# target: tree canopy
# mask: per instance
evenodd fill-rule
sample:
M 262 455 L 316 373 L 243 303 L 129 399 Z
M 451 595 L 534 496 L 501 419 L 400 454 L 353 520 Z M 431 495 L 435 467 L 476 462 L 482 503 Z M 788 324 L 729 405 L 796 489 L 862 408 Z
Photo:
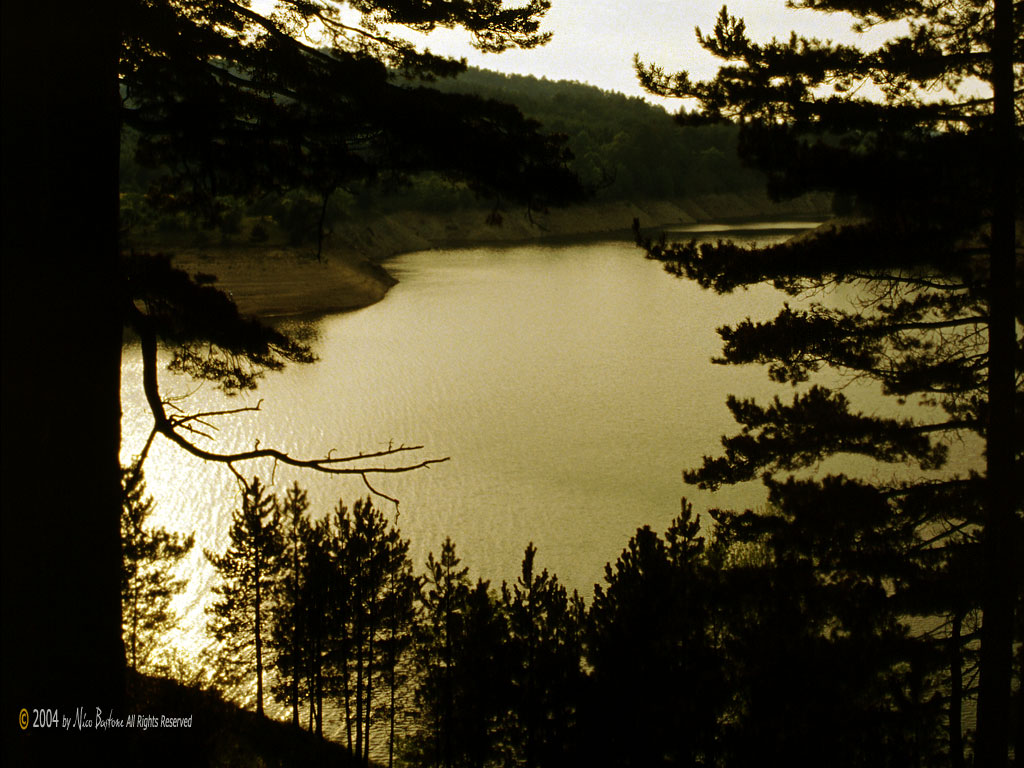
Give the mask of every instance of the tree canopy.
M 297 2 L 282 0 L 269 13 L 259 14 L 246 3 L 134 3 L 128 16 L 120 70 L 123 124 L 138 131 L 137 160 L 168 170 L 152 189 L 151 197 L 169 207 L 199 208 L 215 219 L 217 198 L 227 194 L 252 195 L 301 187 L 328 198 L 336 189 L 383 175 L 393 180 L 426 170 L 441 172 L 492 194 L 500 192 L 527 203 L 542 205 L 577 194 L 575 179 L 563 168 L 567 156 L 558 139 L 538 132 L 538 125 L 507 105 L 463 95 L 438 93 L 422 84 L 463 71 L 465 64 L 420 50 L 399 35 L 402 28 L 423 32 L 439 27 L 467 29 L 475 46 L 489 52 L 535 47 L 551 36 L 538 31 L 541 16 L 551 4 L 541 0 L 510 8 L 495 2 L 394 3 L 390 2 Z
M 725 62 L 714 79 L 703 83 L 637 60 L 639 80 L 653 92 L 696 100 L 697 110 L 679 114 L 682 123 L 733 121 L 740 126 L 740 154 L 769 174 L 769 191 L 781 197 L 811 190 L 832 190 L 846 200 L 855 219 L 781 246 L 747 252 L 729 243 L 703 245 L 644 242 L 650 256 L 664 261 L 669 272 L 721 292 L 766 280 L 796 296 L 844 285 L 859 301 L 846 310 L 820 299 L 803 310 L 786 307 L 773 321 L 722 327 L 723 364 L 761 363 L 776 381 L 802 385 L 823 369 L 875 382 L 893 400 L 934 407 L 906 418 L 882 418 L 858 412 L 844 393 L 819 383 L 799 388 L 790 405 L 777 399 L 767 407 L 731 397 L 728 403 L 742 431 L 722 440 L 726 452 L 685 475 L 705 488 L 762 476 L 795 537 L 810 524 L 804 509 L 832 510 L 833 526 L 857 520 L 863 537 L 885 535 L 897 542 L 909 525 L 916 545 L 890 553 L 889 572 L 877 581 L 906 614 L 941 614 L 958 645 L 965 611 L 982 612 L 977 758 L 983 764 L 1006 764 L 1014 613 L 1020 610 L 1021 507 L 1014 467 L 1020 465 L 1021 394 L 1020 389 L 1020 277 L 1014 240 L 1017 189 L 1020 185 L 1023 46 L 1011 2 L 932 3 L 807 0 L 796 7 L 851 14 L 859 31 L 886 22 L 899 22 L 894 37 L 872 51 L 801 36 L 754 43 L 744 21 L 722 9 L 710 34 L 696 32 L 701 46 Z M 874 484 L 884 503 L 863 508 L 885 512 L 875 519 L 858 518 L 837 488 L 869 495 L 869 485 L 845 477 L 783 485 L 774 476 L 815 466 L 826 456 L 859 452 L 885 462 L 914 462 L 922 469 L 942 467 L 949 439 L 965 430 L 984 440 L 987 472 L 980 476 Z M 950 703 L 951 753 L 960 748 L 960 701 Z M 961 696 L 959 654 L 948 685 Z M 966 569 L 976 577 L 966 595 L 957 584 Z M 869 567 L 863 556 L 848 555 L 857 570 Z
M 155 503 L 146 495 L 143 472 L 137 464 L 124 469 L 123 476 L 124 497 L 121 521 L 123 560 L 121 589 L 122 593 L 122 620 L 128 666 L 135 671 L 145 668 L 158 668 L 151 655 L 158 645 L 159 635 L 174 626 L 177 618 L 170 604 L 173 597 L 183 591 L 187 582 L 183 579 L 174 579 L 174 568 L 194 545 L 194 535 L 186 536 L 146 525 Z
M 566 164 L 595 200 L 658 200 L 712 193 L 760 192 L 764 184 L 764 174 L 743 164 L 736 152 L 738 129 L 729 124 L 680 127 L 661 106 L 582 83 L 506 74 L 471 67 L 457 75 L 428 82 L 427 87 L 447 93 L 512 104 L 530 120 L 537 120 L 546 132 L 564 136 L 564 146 L 571 154 Z M 138 139 L 134 129 L 126 129 L 122 147 L 121 170 L 122 225 L 127 243 L 174 241 L 184 235 L 197 242 L 207 242 L 216 228 L 225 242 L 265 242 L 286 239 L 292 246 L 314 242 L 325 232 L 394 212 L 421 211 L 434 213 L 516 207 L 523 202 L 507 192 L 496 199 L 487 197 L 487 189 L 438 170 L 409 170 L 401 179 L 383 172 L 365 180 L 353 179 L 332 195 L 325 206 L 320 191 L 298 188 L 247 197 L 225 196 L 213 221 L 198 212 L 176 211 L 159 192 L 162 170 L 141 165 L 148 153 L 137 155 Z M 418 88 L 421 83 L 398 79 L 398 86 Z

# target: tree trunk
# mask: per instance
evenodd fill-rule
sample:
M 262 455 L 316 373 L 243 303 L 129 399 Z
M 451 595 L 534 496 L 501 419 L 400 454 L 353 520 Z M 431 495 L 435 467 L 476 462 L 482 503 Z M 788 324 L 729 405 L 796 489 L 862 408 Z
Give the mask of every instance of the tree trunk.
M 372 720 L 373 684 L 374 654 L 374 640 L 376 632 L 375 623 L 371 622 L 367 632 L 366 674 L 365 697 L 364 733 L 363 748 L 363 765 L 369 766 L 370 731 Z
M 1014 480 L 1015 378 L 1016 325 L 1015 320 L 1015 189 L 1016 179 L 1013 57 L 1014 29 L 1012 0 L 995 0 L 995 31 L 992 56 L 994 97 L 992 238 L 989 287 L 990 314 L 989 333 L 989 419 L 986 448 L 988 493 L 984 538 L 983 617 L 976 759 L 978 766 L 998 768 L 1008 765 L 1009 711 L 1011 684 L 1014 603 L 1017 581 L 1014 577 L 1017 496 Z
M 352 729 L 351 692 L 350 688 L 347 649 L 342 661 L 342 679 L 346 732 L 346 746 L 351 753 L 354 749 Z
M 316 707 L 316 733 L 319 738 L 323 739 L 323 668 L 322 657 L 319 657 L 315 668 L 316 682 L 316 693 L 315 697 Z
M 292 623 L 291 631 L 292 653 L 292 683 L 291 690 L 292 718 L 293 724 L 296 728 L 300 727 L 299 709 L 300 689 L 300 673 L 303 666 L 301 662 L 302 653 L 300 635 L 300 607 L 301 601 L 299 571 L 300 567 L 299 556 L 299 548 L 300 544 L 294 521 L 293 520 L 292 539 L 293 554 L 292 561 L 292 595 L 295 602 L 291 609 Z
M 356 733 L 355 750 L 357 761 L 361 759 L 363 752 L 362 706 L 363 692 L 363 654 L 361 626 L 357 625 L 354 635 L 355 641 L 354 646 L 355 650 L 354 657 L 356 676 L 355 705 L 355 729 Z M 360 610 L 361 603 L 356 601 L 354 610 Z
M 256 711 L 258 715 L 264 715 L 262 675 L 263 670 L 262 659 L 261 614 L 261 587 L 260 578 L 261 574 L 260 551 L 262 536 L 262 531 L 258 533 L 259 537 L 255 543 L 256 547 L 254 562 L 255 593 L 254 598 L 254 634 L 256 661 L 257 705 Z
M 3 602 L 0 629 L 2 633 L 3 751 L 8 765 L 45 764 L 48 752 L 66 747 L 56 733 L 15 726 L 15 714 L 34 707 L 124 709 L 125 657 L 121 629 L 120 570 L 120 369 L 121 335 L 117 253 L 118 167 L 119 141 L 117 75 L 119 36 L 113 4 L 67 2 L 2 4 L 3 135 L 2 292 L 2 475 L 0 561 Z M 76 740 L 76 755 L 117 749 L 117 738 Z
M 138 670 L 137 649 L 139 603 L 139 599 L 137 581 L 137 574 L 133 574 L 133 580 L 134 580 L 130 607 L 131 615 L 131 634 L 130 643 L 131 647 L 130 656 L 130 668 L 134 671 Z
M 394 748 L 396 717 L 396 699 L 398 654 L 397 639 L 397 621 L 398 599 L 396 593 L 395 577 L 394 570 L 392 570 L 390 588 L 393 602 L 389 636 L 390 643 L 387 657 L 389 701 L 388 706 L 388 768 L 393 768 L 394 760 Z
M 963 615 L 958 612 L 952 618 L 951 636 L 949 640 L 950 686 L 949 731 L 950 765 L 954 768 L 964 768 L 963 736 L 962 731 L 962 701 L 963 691 L 962 668 L 962 641 L 961 632 Z

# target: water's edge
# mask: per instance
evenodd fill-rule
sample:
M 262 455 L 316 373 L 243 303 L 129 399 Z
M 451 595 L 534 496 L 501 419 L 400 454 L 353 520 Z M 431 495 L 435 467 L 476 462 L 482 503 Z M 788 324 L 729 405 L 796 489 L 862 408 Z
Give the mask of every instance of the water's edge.
M 827 195 L 810 195 L 782 203 L 771 202 L 763 193 L 703 195 L 685 199 L 631 202 L 591 203 L 541 212 L 516 209 L 503 212 L 500 224 L 487 224 L 489 211 L 481 209 L 460 210 L 444 214 L 401 212 L 364 221 L 350 221 L 335 227 L 322 259 L 317 261 L 301 248 L 237 246 L 184 249 L 176 253 L 175 264 L 191 274 L 201 272 L 217 275 L 219 286 L 233 297 L 241 312 L 267 320 L 287 318 L 312 318 L 365 308 L 383 299 L 396 280 L 384 264 L 399 255 L 424 250 L 538 243 L 567 244 L 603 239 L 628 239 L 634 219 L 643 230 L 678 229 L 705 223 L 780 219 L 821 221 L 831 215 L 831 201 Z

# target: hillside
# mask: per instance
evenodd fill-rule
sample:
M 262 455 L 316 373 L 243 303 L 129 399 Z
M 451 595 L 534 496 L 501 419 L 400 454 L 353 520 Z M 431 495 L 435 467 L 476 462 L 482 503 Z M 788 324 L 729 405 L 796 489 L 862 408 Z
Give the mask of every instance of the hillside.
M 152 207 L 146 194 L 160 172 L 135 162 L 133 136 L 126 135 L 122 148 L 121 212 L 124 248 L 173 250 L 177 264 L 189 272 L 216 273 L 243 312 L 270 318 L 341 311 L 373 303 L 383 297 L 394 280 L 372 262 L 398 253 L 431 248 L 584 236 L 627 236 L 634 218 L 643 228 L 704 222 L 786 216 L 823 217 L 831 213 L 830 199 L 822 195 L 775 204 L 766 197 L 763 177 L 741 165 L 736 152 L 736 129 L 731 126 L 680 127 L 667 112 L 640 99 L 573 82 L 547 80 L 471 69 L 456 79 L 436 82 L 432 87 L 511 102 L 551 131 L 563 134 L 574 156 L 572 167 L 590 189 L 589 200 L 563 209 L 542 210 L 479 196 L 467 187 L 436 176 L 420 176 L 396 187 L 382 182 L 333 194 L 324 213 L 324 238 L 318 255 L 318 235 L 322 201 L 297 191 L 255 200 L 225 199 L 216 222 Z
M 473 94 L 514 104 L 527 116 L 540 122 L 547 131 L 565 135 L 574 157 L 571 167 L 587 185 L 594 189 L 598 199 L 670 198 L 709 193 L 733 193 L 762 187 L 765 179 L 757 172 L 743 167 L 736 154 L 737 130 L 733 125 L 680 126 L 664 109 L 637 98 L 572 81 L 551 81 L 530 76 L 508 75 L 472 67 L 457 78 L 433 83 L 438 90 Z
M 698 201 L 734 197 L 763 200 L 763 176 L 742 166 L 736 154 L 736 129 L 732 126 L 681 127 L 665 110 L 639 99 L 573 82 L 548 80 L 471 69 L 455 79 L 435 82 L 429 86 L 511 102 L 550 131 L 564 135 L 574 158 L 570 163 L 592 194 L 586 204 L 593 213 L 562 214 L 520 210 L 505 201 L 482 197 L 467 187 L 432 174 L 404 180 L 384 180 L 333 193 L 325 210 L 324 225 L 328 238 L 324 247 L 358 241 L 366 227 L 385 218 L 413 213 L 443 221 L 441 227 L 456 233 L 454 239 L 425 234 L 426 245 L 449 239 L 461 242 L 475 239 L 469 233 L 494 210 L 505 226 L 484 231 L 484 239 L 502 240 L 556 233 L 577 233 L 626 228 L 636 213 L 615 217 L 615 226 L 605 226 L 608 203 L 625 203 L 650 208 L 654 201 L 686 201 L 686 216 L 655 217 L 651 224 L 704 219 L 700 212 L 716 207 Z M 323 200 L 296 191 L 255 200 L 225 199 L 216 221 L 200 221 L 190 215 L 154 209 L 147 195 L 161 171 L 144 167 L 135 160 L 133 136 L 125 135 L 122 150 L 122 217 L 126 246 L 161 244 L 197 246 L 240 244 L 307 246 L 316 243 Z M 755 205 L 758 215 L 770 215 L 766 202 Z M 517 234 L 516 220 L 524 220 L 526 231 Z M 596 230 L 585 223 L 588 218 L 603 225 Z M 735 215 L 750 215 L 749 204 Z

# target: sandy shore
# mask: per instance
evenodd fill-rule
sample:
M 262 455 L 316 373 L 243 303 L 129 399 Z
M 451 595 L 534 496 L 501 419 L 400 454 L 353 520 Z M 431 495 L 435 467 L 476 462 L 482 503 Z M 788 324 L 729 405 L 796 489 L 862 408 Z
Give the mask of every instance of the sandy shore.
M 396 281 L 380 266 L 357 252 L 335 249 L 326 250 L 320 262 L 310 255 L 310 248 L 238 246 L 175 249 L 174 265 L 191 274 L 204 273 L 217 275 L 217 285 L 232 296 L 242 313 L 267 319 L 328 314 L 364 307 L 379 301 Z
M 539 213 L 516 208 L 502 212 L 499 224 L 488 223 L 488 210 L 472 209 L 439 216 L 421 212 L 396 213 L 365 221 L 352 221 L 337 227 L 330 235 L 321 261 L 315 260 L 310 246 L 296 247 L 241 245 L 170 248 L 177 266 L 192 274 L 199 272 L 216 275 L 220 287 L 231 294 L 242 312 L 267 319 L 322 315 L 360 308 L 379 301 L 396 282 L 378 262 L 399 253 L 439 247 L 465 247 L 479 244 L 542 241 L 550 238 L 625 235 L 636 218 L 643 228 L 768 217 L 828 215 L 829 205 L 827 196 L 801 198 L 782 205 L 773 204 L 761 193 L 702 195 L 678 200 L 593 203 Z

